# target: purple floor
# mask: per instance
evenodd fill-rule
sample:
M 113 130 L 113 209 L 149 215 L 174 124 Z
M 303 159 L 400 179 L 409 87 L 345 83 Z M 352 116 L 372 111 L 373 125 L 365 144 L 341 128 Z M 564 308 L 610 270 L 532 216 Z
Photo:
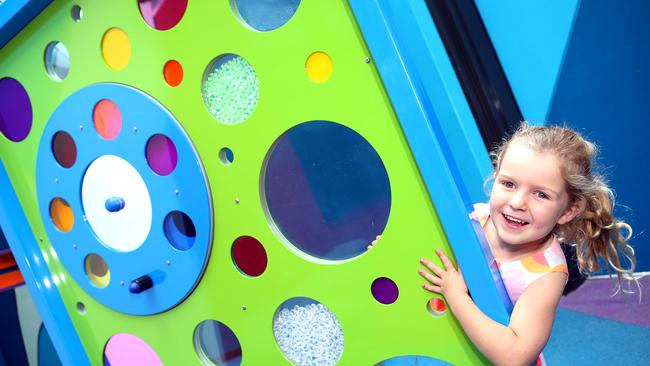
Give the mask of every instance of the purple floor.
M 635 291 L 634 295 L 620 292 L 614 296 L 611 295 L 615 292 L 616 278 L 591 279 L 587 281 L 579 288 L 570 294 L 562 298 L 560 303 L 560 307 L 595 316 L 606 319 L 613 320 L 645 327 L 650 328 L 650 275 L 639 279 L 642 291 L 641 303 L 639 303 L 639 296 L 637 287 L 633 283 L 628 286 L 625 286 Z

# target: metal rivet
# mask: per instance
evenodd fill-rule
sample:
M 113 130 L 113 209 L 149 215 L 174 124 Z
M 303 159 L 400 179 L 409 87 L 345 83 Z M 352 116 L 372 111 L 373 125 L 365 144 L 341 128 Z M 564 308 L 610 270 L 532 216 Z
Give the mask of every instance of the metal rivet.
M 240 202 L 239 198 L 235 198 L 234 202 L 237 204 L 241 203 Z
M 72 244 L 74 245 L 72 246 L 74 250 L 77 250 L 77 245 L 76 244 Z
M 79 127 L 80 131 L 83 131 L 84 128 L 83 125 L 80 125 Z
M 242 309 L 243 311 L 247 310 L 247 309 L 246 305 L 242 305 Z
M 134 126 L 132 130 L 134 134 L 135 133 L 138 131 L 137 127 Z
M 176 189 L 175 188 L 174 193 L 177 197 L 179 195 L 179 191 L 180 190 Z
M 166 263 L 167 266 L 170 266 L 171 265 L 171 261 L 169 260 L 167 260 Z
M 43 237 L 39 237 L 39 240 L 42 244 L 44 240 Z
M 58 184 L 59 183 L 59 179 L 57 178 L 54 179 L 55 184 Z
M 124 286 L 125 282 L 124 281 L 120 281 L 120 286 Z
M 364 58 L 364 62 L 367 64 L 369 64 L 371 61 L 370 57 L 367 56 Z

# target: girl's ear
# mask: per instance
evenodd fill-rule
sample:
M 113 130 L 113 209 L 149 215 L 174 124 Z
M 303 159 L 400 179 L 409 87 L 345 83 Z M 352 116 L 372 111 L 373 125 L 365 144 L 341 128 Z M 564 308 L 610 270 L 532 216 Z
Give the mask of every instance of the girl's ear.
M 561 216 L 558 220 L 558 224 L 561 225 L 565 224 L 571 221 L 580 214 L 584 211 L 585 205 L 584 200 L 576 200 L 569 205 Z

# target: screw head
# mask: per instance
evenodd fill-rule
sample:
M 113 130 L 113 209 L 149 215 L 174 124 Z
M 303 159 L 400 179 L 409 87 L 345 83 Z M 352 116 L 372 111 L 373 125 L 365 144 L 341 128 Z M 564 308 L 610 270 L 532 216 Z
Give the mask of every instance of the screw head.
M 369 64 L 371 61 L 370 57 L 368 56 L 367 55 L 364 59 L 364 62 L 367 64 Z

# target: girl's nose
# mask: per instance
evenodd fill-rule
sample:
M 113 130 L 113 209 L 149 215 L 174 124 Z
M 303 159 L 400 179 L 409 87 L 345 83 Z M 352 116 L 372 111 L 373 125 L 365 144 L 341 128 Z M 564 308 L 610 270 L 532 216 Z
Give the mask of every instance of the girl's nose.
M 509 201 L 509 204 L 512 208 L 517 210 L 521 210 L 526 208 L 526 200 L 525 195 L 521 192 L 515 192 L 511 197 Z

